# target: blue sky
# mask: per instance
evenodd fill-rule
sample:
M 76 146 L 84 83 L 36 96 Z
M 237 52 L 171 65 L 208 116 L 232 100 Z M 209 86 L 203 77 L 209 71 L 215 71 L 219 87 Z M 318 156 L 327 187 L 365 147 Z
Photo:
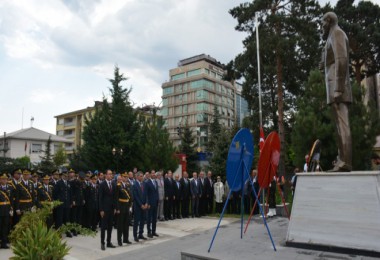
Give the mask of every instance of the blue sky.
M 94 101 L 108 94 L 109 83 L 107 79 L 112 77 L 114 65 L 118 64 L 121 70 L 129 79 L 124 85 L 133 88 L 130 99 L 138 105 L 157 103 L 161 102 L 161 84 L 168 79 L 168 70 L 175 67 L 179 60 L 202 53 L 209 54 L 223 63 L 227 63 L 242 51 L 242 41 L 246 35 L 233 29 L 237 22 L 228 14 L 228 10 L 245 1 L 237 0 L 67 0 L 1 0 L 0 5 L 0 116 L 0 133 L 19 130 L 23 124 L 24 128 L 30 127 L 30 118 L 34 117 L 34 127 L 50 132 L 55 134 L 55 120 L 54 116 L 93 105 Z

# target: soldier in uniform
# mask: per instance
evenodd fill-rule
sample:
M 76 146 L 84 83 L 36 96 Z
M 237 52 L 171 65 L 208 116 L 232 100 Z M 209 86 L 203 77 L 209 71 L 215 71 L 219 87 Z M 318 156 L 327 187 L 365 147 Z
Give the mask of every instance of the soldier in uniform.
M 85 193 L 85 201 L 86 201 L 85 205 L 86 217 L 87 215 L 86 226 L 87 228 L 91 228 L 94 231 L 96 231 L 97 226 L 99 222 L 99 201 L 98 192 L 97 177 L 94 173 L 90 178 L 91 182 L 86 188 Z
M 55 224 L 56 228 L 59 228 L 62 224 L 66 224 L 69 220 L 70 212 L 70 208 L 72 207 L 73 203 L 71 192 L 70 184 L 68 180 L 67 181 L 68 177 L 67 172 L 63 172 L 62 175 L 62 179 L 58 181 L 53 191 L 53 199 L 62 202 L 62 204 L 55 209 L 57 209 L 56 214 Z M 72 237 L 72 233 L 68 232 L 66 234 L 67 237 Z
M 48 203 L 53 201 L 53 186 L 49 184 L 50 178 L 50 176 L 46 174 L 42 179 L 42 183 L 39 184 L 37 190 L 37 206 L 41 208 L 44 203 Z M 46 221 L 47 226 L 50 227 L 51 227 L 53 223 L 53 219 L 52 216 L 49 216 Z
M 22 214 L 28 211 L 34 211 L 35 209 L 35 204 L 36 202 L 34 186 L 32 182 L 30 181 L 31 173 L 30 171 L 26 170 L 25 169 L 22 173 L 22 179 L 17 186 L 17 197 L 15 205 L 16 213 L 17 215 L 22 216 Z
M 126 172 L 121 175 L 123 180 L 117 184 L 116 195 L 116 213 L 118 214 L 117 219 L 117 233 L 118 245 L 121 247 L 123 243 L 132 244 L 129 240 L 129 226 L 130 218 L 131 196 L 130 183 L 127 181 L 128 175 Z
M 11 200 L 13 201 L 13 205 L 15 205 L 17 198 L 17 186 L 20 181 L 21 181 L 20 177 L 22 172 L 21 169 L 15 169 L 14 171 L 13 169 L 12 177 L 8 182 L 8 184 L 12 186 L 13 190 L 13 192 Z M 20 216 L 16 214 L 13 214 L 13 217 L 11 217 L 11 224 L 12 228 L 19 222 Z
M 14 190 L 12 186 L 7 183 L 8 179 L 8 177 L 4 172 L 0 177 L 0 237 L 1 243 L 0 248 L 7 249 L 9 248 L 7 244 L 9 232 L 10 230 L 10 219 L 13 214 L 13 201 L 12 199 Z

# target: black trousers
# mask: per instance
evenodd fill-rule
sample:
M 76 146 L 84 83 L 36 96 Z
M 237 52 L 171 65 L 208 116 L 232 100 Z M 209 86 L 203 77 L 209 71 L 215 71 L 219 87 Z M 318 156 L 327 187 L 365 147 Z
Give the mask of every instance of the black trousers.
M 63 225 L 61 224 L 65 224 L 70 221 L 69 216 L 70 218 L 70 208 L 66 208 L 62 205 L 56 208 L 56 214 L 55 225 L 57 229 Z
M 148 211 L 147 218 L 148 216 L 147 222 L 147 226 L 148 234 L 151 234 L 156 233 L 156 229 L 157 215 L 157 206 L 155 205 L 151 205 L 150 209 Z
M 8 241 L 8 237 L 10 228 L 10 216 L 0 216 L 0 234 L 1 246 L 5 246 L 7 241 Z
M 173 217 L 175 218 L 179 218 L 181 214 L 180 210 L 181 206 L 181 201 L 182 203 L 181 199 L 177 198 L 179 199 L 176 198 L 173 202 L 174 205 L 173 210 Z
M 117 238 L 118 242 L 125 242 L 129 240 L 129 224 L 130 220 L 129 213 L 129 207 L 128 205 L 128 209 L 124 210 L 117 215 Z
M 189 197 L 185 197 L 187 198 L 183 198 L 182 203 L 181 211 L 182 215 L 182 217 L 186 217 L 185 218 L 189 217 Z
M 197 218 L 199 215 L 199 197 L 195 196 L 195 198 L 192 198 L 192 217 L 196 216 Z
M 209 195 L 209 197 L 207 199 L 207 212 L 208 214 L 212 214 L 213 212 L 213 195 Z
M 110 211 L 104 211 L 104 215 L 102 219 L 101 217 L 101 244 L 105 244 L 105 233 L 107 230 L 107 244 L 111 243 L 111 238 L 113 226 L 113 218 L 114 214 L 113 210 L 108 210 Z
M 142 236 L 144 231 L 144 224 L 146 213 L 146 211 L 141 209 L 142 208 L 134 207 L 134 217 L 133 230 L 133 234 L 134 238 L 138 238 L 138 236 Z
M 87 208 L 85 209 L 86 215 L 86 219 L 85 224 L 84 222 L 86 228 L 90 228 L 94 231 L 95 231 L 98 225 L 99 221 L 99 211 L 95 208 Z
M 164 211 L 165 219 L 170 219 L 172 217 L 173 209 L 173 199 L 172 197 L 168 197 L 167 201 L 165 198 L 164 203 Z

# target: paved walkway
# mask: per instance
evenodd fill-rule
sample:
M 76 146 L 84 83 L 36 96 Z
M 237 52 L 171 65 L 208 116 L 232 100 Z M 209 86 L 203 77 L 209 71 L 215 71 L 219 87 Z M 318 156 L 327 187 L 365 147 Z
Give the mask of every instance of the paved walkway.
M 112 249 L 106 248 L 105 252 L 100 249 L 100 238 L 99 232 L 95 238 L 79 236 L 67 240 L 69 246 L 71 246 L 70 254 L 64 259 L 68 260 L 81 259 L 121 259 L 144 260 L 148 259 L 153 260 L 176 260 L 181 259 L 181 252 L 199 255 L 216 259 L 230 260 L 245 259 L 287 259 L 291 260 L 298 259 L 302 260 L 329 259 L 349 260 L 376 259 L 374 258 L 351 255 L 292 248 L 284 246 L 288 223 L 288 219 L 278 217 L 268 220 L 268 224 L 274 240 L 277 250 L 275 253 L 266 230 L 260 217 L 255 217 L 248 229 L 247 234 L 240 240 L 240 223 L 239 219 L 227 218 L 223 219 L 221 228 L 219 230 L 210 253 L 207 252 L 218 221 L 217 218 L 202 217 L 204 218 L 186 219 L 176 220 L 158 223 L 157 232 L 160 237 L 141 242 L 123 246 Z M 7 259 L 12 255 L 11 250 L 0 250 L 0 259 Z M 113 230 L 112 237 L 113 244 L 117 246 L 116 235 L 116 230 Z M 132 228 L 130 228 L 130 241 L 132 237 Z

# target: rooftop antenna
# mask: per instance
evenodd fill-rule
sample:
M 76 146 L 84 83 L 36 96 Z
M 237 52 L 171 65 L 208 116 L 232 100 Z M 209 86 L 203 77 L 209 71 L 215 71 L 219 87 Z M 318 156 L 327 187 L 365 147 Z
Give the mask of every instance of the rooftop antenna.
M 34 117 L 32 116 L 30 120 L 31 122 L 31 127 L 33 127 Z

